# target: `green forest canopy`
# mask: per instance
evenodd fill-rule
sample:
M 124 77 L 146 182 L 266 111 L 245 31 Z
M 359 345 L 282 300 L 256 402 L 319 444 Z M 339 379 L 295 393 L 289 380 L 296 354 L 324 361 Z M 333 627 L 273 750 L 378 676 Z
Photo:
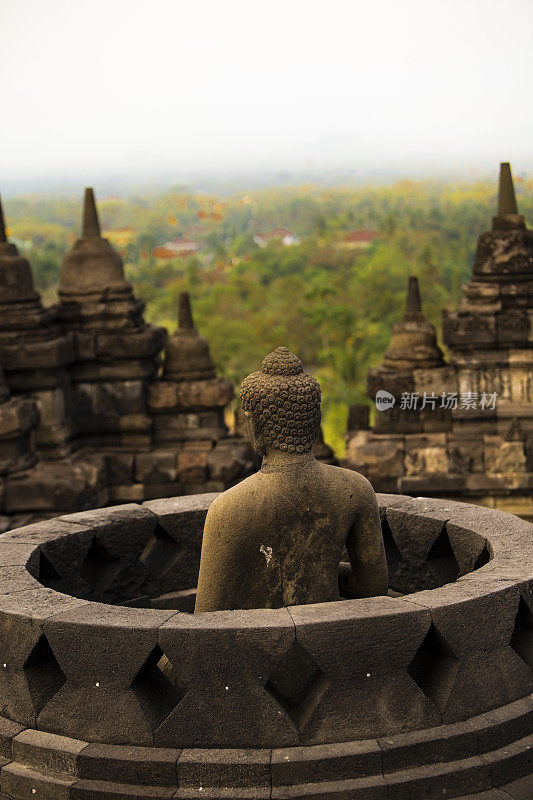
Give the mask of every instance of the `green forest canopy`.
M 380 362 L 394 324 L 402 315 L 408 275 L 419 276 L 424 311 L 439 333 L 441 309 L 459 304 L 462 284 L 469 278 L 478 235 L 489 226 L 496 207 L 496 182 L 456 183 L 402 181 L 386 187 L 328 188 L 305 186 L 288 189 L 272 189 L 220 198 L 178 189 L 154 196 L 100 198 L 99 207 L 103 233 L 119 248 L 136 295 L 145 300 L 148 321 L 175 329 L 178 293 L 186 288 L 191 294 L 196 325 L 209 342 L 219 372 L 238 384 L 247 373 L 257 368 L 265 354 L 282 343 L 300 355 L 322 384 L 325 439 L 342 455 L 348 405 L 365 401 L 366 369 Z M 54 302 L 61 258 L 78 234 L 81 217 L 80 199 L 36 196 L 15 198 L 4 204 L 11 235 L 32 264 L 36 284 L 46 302 Z M 155 259 L 153 249 L 177 237 L 197 241 L 200 250 L 191 258 Z M 280 227 L 289 229 L 300 241 L 287 247 L 277 238 L 259 248 L 253 236 Z M 347 233 L 363 229 L 375 229 L 380 235 L 365 249 L 349 249 L 343 244 Z M 520 213 L 533 217 L 533 180 L 520 180 L 516 186 Z

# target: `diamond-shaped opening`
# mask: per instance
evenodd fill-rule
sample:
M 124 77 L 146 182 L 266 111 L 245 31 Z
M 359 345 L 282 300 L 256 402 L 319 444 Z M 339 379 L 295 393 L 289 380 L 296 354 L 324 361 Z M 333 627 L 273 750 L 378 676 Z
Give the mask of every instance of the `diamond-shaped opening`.
M 446 528 L 444 527 L 433 544 L 429 552 L 427 559 L 432 572 L 440 585 L 443 585 L 456 580 L 460 573 L 460 569 L 450 542 Z
M 66 678 L 45 636 L 41 635 L 24 664 L 24 672 L 32 702 L 37 715 L 66 682 Z
M 408 668 L 407 672 L 424 693 L 439 709 L 443 710 L 451 691 L 459 666 L 460 661 L 444 638 L 432 623 L 430 628 Z
M 169 715 L 182 699 L 185 692 L 179 689 L 176 682 L 170 680 L 168 676 L 174 678 L 175 673 L 170 663 L 159 646 L 156 646 L 147 659 L 131 685 L 133 691 L 143 711 L 153 730 L 159 726 Z
M 511 646 L 520 657 L 529 667 L 533 668 L 533 613 L 521 595 L 520 599 L 513 632 L 510 642 Z
M 385 516 L 382 522 L 382 531 L 389 576 L 389 583 L 391 578 L 398 568 L 402 560 L 402 556 L 394 538 L 388 522 Z
M 485 565 L 490 561 L 490 553 L 486 541 L 481 552 L 478 556 L 472 568 L 472 571 L 479 569 Z
M 291 718 L 300 731 L 304 728 L 329 685 L 329 681 L 306 650 L 296 641 L 291 647 L 265 685 L 265 688 Z
M 158 578 L 170 570 L 179 559 L 182 553 L 184 548 L 177 543 L 162 526 L 158 523 L 143 552 L 139 558 L 148 572 L 154 577 Z
M 85 582 L 90 585 L 95 592 L 100 593 L 107 589 L 120 568 L 119 560 L 100 540 L 94 537 L 81 566 L 80 573 Z
M 44 586 L 49 586 L 61 579 L 61 576 L 44 553 L 40 552 L 39 556 L 38 579 Z

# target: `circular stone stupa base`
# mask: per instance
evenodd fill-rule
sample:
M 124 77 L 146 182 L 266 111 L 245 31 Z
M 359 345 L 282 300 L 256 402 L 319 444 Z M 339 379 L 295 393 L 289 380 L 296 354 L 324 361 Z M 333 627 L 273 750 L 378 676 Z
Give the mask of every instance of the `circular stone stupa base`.
M 314 798 L 318 800 L 429 800 L 480 795 L 479 800 L 528 797 L 533 723 L 533 634 L 532 525 L 505 513 L 445 501 L 378 495 L 392 588 L 397 595 L 284 608 L 191 614 L 205 516 L 214 494 L 163 500 L 80 513 L 17 529 L 0 537 L 0 799 L 121 800 L 128 798 Z
M 504 800 L 505 795 L 493 788 L 533 773 L 531 761 L 533 698 L 524 699 L 463 722 L 390 737 L 311 746 L 267 749 L 184 749 L 125 746 L 91 743 L 17 726 L 5 718 L 0 719 L 0 738 L 2 742 L 1 800 L 37 797 L 79 800 L 120 800 L 128 798 L 173 798 L 187 800 L 234 798 L 293 800 L 365 800 L 412 800 L 420 798 L 462 797 L 483 793 L 479 800 Z M 529 790 L 531 783 L 522 780 L 519 790 Z M 518 800 L 532 795 L 518 794 Z

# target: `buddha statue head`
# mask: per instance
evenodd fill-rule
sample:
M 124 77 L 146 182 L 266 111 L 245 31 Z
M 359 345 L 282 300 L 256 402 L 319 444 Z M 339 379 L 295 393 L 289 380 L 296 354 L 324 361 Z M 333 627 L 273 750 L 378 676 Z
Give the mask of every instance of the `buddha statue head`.
M 285 347 L 279 347 L 264 358 L 261 369 L 249 375 L 243 382 L 241 388 L 241 401 L 253 447 L 261 455 L 266 455 L 270 451 L 275 450 L 293 454 L 301 454 L 310 452 L 319 434 L 321 418 L 321 391 L 317 380 L 309 373 L 304 371 L 301 360 Z

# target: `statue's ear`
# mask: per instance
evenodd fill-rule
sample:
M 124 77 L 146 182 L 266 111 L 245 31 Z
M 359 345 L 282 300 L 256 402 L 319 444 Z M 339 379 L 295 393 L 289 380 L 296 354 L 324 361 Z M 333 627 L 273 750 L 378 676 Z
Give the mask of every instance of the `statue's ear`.
M 247 412 L 245 415 L 249 434 L 252 445 L 255 451 L 260 455 L 264 455 L 266 451 L 262 428 L 259 424 L 257 419 L 252 412 Z

